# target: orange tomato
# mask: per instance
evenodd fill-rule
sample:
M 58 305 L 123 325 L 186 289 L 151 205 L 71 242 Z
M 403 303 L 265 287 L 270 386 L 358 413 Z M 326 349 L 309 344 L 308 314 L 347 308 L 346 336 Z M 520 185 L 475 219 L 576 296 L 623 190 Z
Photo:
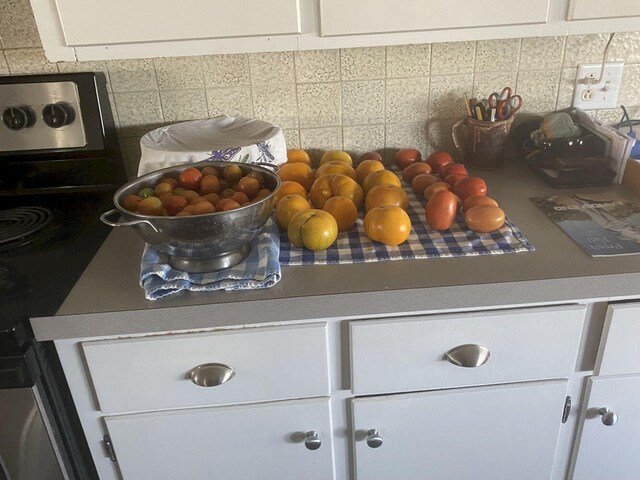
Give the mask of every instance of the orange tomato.
M 316 209 L 309 209 L 295 213 L 290 220 L 287 231 L 288 237 L 290 241 L 293 245 L 316 251 L 326 249 L 334 243 L 337 238 L 338 232 L 338 226 L 334 217 L 329 213 L 325 211 Z
M 315 174 L 316 179 L 326 174 L 342 174 L 347 176 L 355 180 L 357 178 L 356 174 L 356 170 L 348 164 L 341 161 L 337 160 L 326 162 L 318 167 Z
M 406 210 L 408 206 L 409 202 L 407 195 L 403 188 L 393 185 L 379 185 L 372 188 L 367 194 L 365 200 L 365 210 L 367 212 L 373 208 L 384 206 L 398 206 Z
M 132 212 L 135 212 L 141 199 L 138 195 L 131 194 L 124 197 L 121 203 L 123 207 L 124 208 Z
M 200 182 L 203 176 L 201 172 L 197 168 L 193 167 L 189 167 L 182 171 L 179 176 L 179 182 L 180 186 L 190 190 L 196 190 L 199 188 Z
M 299 149 L 287 149 L 287 163 L 304 163 L 311 166 L 311 158 L 305 150 Z
M 498 206 L 498 203 L 492 198 L 487 196 L 481 195 L 476 195 L 467 197 L 463 203 L 463 211 L 467 211 L 467 210 L 476 206 L 485 205 L 491 205 Z
M 487 233 L 498 229 L 505 223 L 505 214 L 503 210 L 496 206 L 492 205 L 481 205 L 468 209 L 464 214 L 464 219 L 467 226 L 472 231 L 480 233 Z
M 457 203 L 456 196 L 451 192 L 447 190 L 441 190 L 434 193 L 427 202 L 425 209 L 425 217 L 427 222 L 432 229 L 440 231 L 449 229 L 453 223 L 457 210 Z
M 202 177 L 199 188 L 202 195 L 210 193 L 220 193 L 220 183 L 218 177 L 211 175 L 207 175 Z
M 417 195 L 422 196 L 427 188 L 435 183 L 439 182 L 438 177 L 428 173 L 422 173 L 417 175 L 412 179 L 411 184 L 412 189 Z
M 158 197 L 152 196 L 144 198 L 138 202 L 137 213 L 144 215 L 151 215 L 158 216 L 162 215 L 163 210 L 163 206 L 161 201 Z
M 232 199 L 230 198 L 222 198 L 216 205 L 217 210 L 220 211 L 226 211 L 234 209 L 239 208 L 241 205 Z
M 426 162 L 432 166 L 434 172 L 439 173 L 441 168 L 445 165 L 452 163 L 454 163 L 454 161 L 450 154 L 444 151 L 436 151 L 427 156 Z
M 216 209 L 212 204 L 205 200 L 205 201 L 199 203 L 195 205 L 194 204 L 193 212 L 191 212 L 195 215 L 205 214 L 209 213 L 213 213 L 217 210 Z
M 355 225 L 358 215 L 358 209 L 351 199 L 338 195 L 330 198 L 326 201 L 322 209 L 332 215 L 335 219 L 337 223 L 339 232 L 348 230 Z
M 381 155 L 376 151 L 370 151 L 363 154 L 359 157 L 359 161 L 360 163 L 366 160 L 372 159 L 373 160 L 377 160 L 381 162 L 382 162 L 383 159 Z
M 401 207 L 393 206 L 382 206 L 371 209 L 367 212 L 364 218 L 364 227 L 366 235 L 372 240 L 390 246 L 396 246 L 406 241 L 410 234 L 411 230 L 411 221 L 409 215 Z
M 377 171 L 384 170 L 385 168 L 384 164 L 380 160 L 374 159 L 366 159 L 361 161 L 358 165 L 355 170 L 356 174 L 356 179 L 359 184 L 362 185 L 364 180 L 368 174 Z
M 277 174 L 282 181 L 294 181 L 302 185 L 308 193 L 315 179 L 314 173 L 311 167 L 305 163 L 297 162 L 295 163 L 288 163 L 281 166 Z
M 241 178 L 238 182 L 237 186 L 237 190 L 245 194 L 250 199 L 254 197 L 260 189 L 260 182 L 255 178 L 247 176 Z
M 352 167 L 353 161 L 351 157 L 347 152 L 340 150 L 329 150 L 324 153 L 321 158 L 319 165 L 321 166 L 326 163 L 332 161 L 340 161 L 345 163 Z
M 455 185 L 453 189 L 454 193 L 458 195 L 461 199 L 464 202 L 468 197 L 476 195 L 486 195 L 487 189 L 487 185 L 483 179 L 479 177 L 467 176 L 467 177 L 460 179 Z
M 411 164 L 415 162 L 421 161 L 422 157 L 420 151 L 416 149 L 412 148 L 404 148 L 396 152 L 394 156 L 394 162 L 397 167 L 402 170 Z
M 287 230 L 290 221 L 294 214 L 298 213 L 300 211 L 311 209 L 311 205 L 306 198 L 296 194 L 291 194 L 283 197 L 275 208 L 275 217 L 277 225 L 283 230 Z
M 451 189 L 450 185 L 445 182 L 437 182 L 426 188 L 423 194 L 425 200 L 427 201 L 438 191 L 443 190 L 450 191 Z
M 322 209 L 326 201 L 333 196 L 344 196 L 353 201 L 358 209 L 362 205 L 364 198 L 363 190 L 357 182 L 349 177 L 341 174 L 328 174 L 320 177 L 315 181 L 309 193 L 311 203 L 317 208 Z
M 297 194 L 307 198 L 307 191 L 304 186 L 297 182 L 293 181 L 282 181 L 279 188 L 274 195 L 274 206 L 278 206 L 277 205 L 280 199 L 287 195 L 292 194 Z M 260 190 L 255 196 L 260 196 L 262 195 L 266 196 L 271 192 Z
M 402 174 L 402 179 L 406 182 L 410 184 L 415 177 L 420 174 L 429 174 L 432 172 L 432 168 L 429 164 L 420 161 L 409 165 L 403 169 Z
M 401 186 L 401 182 L 398 176 L 394 172 L 387 170 L 382 170 L 378 171 L 375 171 L 366 176 L 362 184 L 362 187 L 365 194 L 373 187 L 379 185 L 392 185 Z
M 222 176 L 218 168 L 211 166 L 206 166 L 201 170 L 202 176 L 211 175 L 218 177 L 219 178 Z

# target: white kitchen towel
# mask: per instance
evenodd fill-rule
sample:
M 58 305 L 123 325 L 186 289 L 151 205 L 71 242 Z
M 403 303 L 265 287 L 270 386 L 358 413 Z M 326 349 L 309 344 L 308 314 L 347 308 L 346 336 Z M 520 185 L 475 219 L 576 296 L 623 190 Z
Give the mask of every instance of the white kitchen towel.
M 141 157 L 138 169 L 138 176 L 167 167 L 202 161 L 230 161 L 248 163 L 265 163 L 282 166 L 288 160 L 284 135 L 280 127 L 261 120 L 223 115 L 209 119 L 186 121 L 158 128 L 147 133 L 140 139 Z
M 140 283 L 145 292 L 145 297 L 149 300 L 156 300 L 186 290 L 197 292 L 222 290 L 231 291 L 235 290 L 268 288 L 278 283 L 281 277 L 281 269 L 279 260 L 280 244 L 277 227 L 271 217 L 256 238 L 252 241 L 250 255 L 242 262 L 232 267 L 220 271 L 204 273 L 189 273 L 177 270 L 169 265 L 167 256 L 149 245 L 146 246 L 142 256 Z

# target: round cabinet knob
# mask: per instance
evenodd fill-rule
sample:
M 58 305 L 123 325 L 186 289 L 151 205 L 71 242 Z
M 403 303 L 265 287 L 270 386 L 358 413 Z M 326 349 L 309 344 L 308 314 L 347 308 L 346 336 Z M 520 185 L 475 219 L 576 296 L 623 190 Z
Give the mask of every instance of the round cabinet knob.
M 28 107 L 21 107 L 13 106 L 5 109 L 2 115 L 3 122 L 10 130 L 19 131 L 32 126 L 34 122 L 34 115 Z
M 304 442 L 305 446 L 308 450 L 318 450 L 321 446 L 321 441 L 317 431 L 312 430 L 307 432 L 305 438 Z
M 371 429 L 367 431 L 367 437 L 366 441 L 368 446 L 371 448 L 378 448 L 383 444 L 383 440 L 381 436 L 379 434 L 377 429 Z
M 599 409 L 599 414 L 601 415 L 601 419 L 602 423 L 606 426 L 612 426 L 616 424 L 618 420 L 618 416 L 607 407 L 603 407 Z
M 57 129 L 70 124 L 74 121 L 75 117 L 73 108 L 69 105 L 64 103 L 57 103 L 53 104 L 49 104 L 44 107 L 42 111 L 42 116 L 44 121 L 49 127 Z

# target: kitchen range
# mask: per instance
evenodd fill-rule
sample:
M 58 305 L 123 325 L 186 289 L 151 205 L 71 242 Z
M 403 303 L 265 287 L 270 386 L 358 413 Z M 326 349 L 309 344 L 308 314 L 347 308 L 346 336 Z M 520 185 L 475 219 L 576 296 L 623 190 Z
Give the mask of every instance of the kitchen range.
M 0 395 L 0 477 L 12 480 L 43 479 L 86 479 L 96 476 L 69 392 L 52 343 L 35 341 L 28 319 L 54 314 L 108 233 L 108 229 L 98 221 L 98 214 L 108 206 L 115 188 L 124 181 L 124 171 L 106 91 L 104 75 L 91 73 L 0 77 L 0 203 Z

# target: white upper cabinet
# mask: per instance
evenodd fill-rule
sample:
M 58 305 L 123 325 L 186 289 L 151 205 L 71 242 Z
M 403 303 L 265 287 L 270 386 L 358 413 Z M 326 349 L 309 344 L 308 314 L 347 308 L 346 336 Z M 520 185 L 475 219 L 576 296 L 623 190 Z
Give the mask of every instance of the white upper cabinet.
M 630 31 L 640 31 L 640 5 L 636 2 L 617 0 L 602 3 L 595 0 L 452 0 L 448 2 L 433 0 L 274 0 L 267 2 L 256 0 L 237 2 L 231 0 L 175 2 L 108 0 L 30 0 L 47 59 L 51 61 L 96 60 L 276 51 L 287 51 L 479 40 Z

